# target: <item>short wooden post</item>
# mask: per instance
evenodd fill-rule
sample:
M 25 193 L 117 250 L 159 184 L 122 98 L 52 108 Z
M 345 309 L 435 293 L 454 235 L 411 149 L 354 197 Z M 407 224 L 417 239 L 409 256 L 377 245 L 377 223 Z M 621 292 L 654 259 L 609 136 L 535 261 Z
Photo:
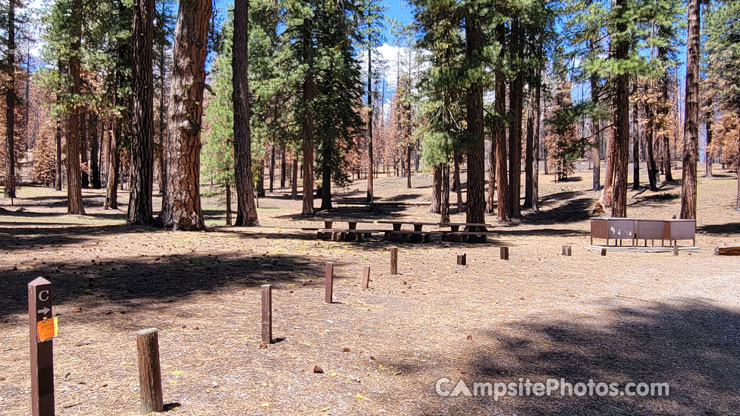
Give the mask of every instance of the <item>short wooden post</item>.
M 674 245 L 673 248 L 673 254 L 674 256 L 678 256 L 679 254 L 679 250 L 677 245 Z
M 42 277 L 38 277 L 28 284 L 28 295 L 30 342 L 31 384 L 31 415 L 36 416 L 51 416 L 55 415 L 53 360 L 53 334 L 41 333 L 38 327 L 54 323 L 52 315 L 51 283 Z M 48 332 L 41 328 L 43 332 Z
M 262 303 L 261 318 L 261 331 L 262 343 L 268 345 L 272 342 L 272 313 L 271 284 L 261 285 L 261 297 Z
M 158 332 L 156 328 L 150 328 L 138 332 L 136 339 L 137 343 L 139 374 L 141 406 L 141 414 L 148 414 L 152 412 L 162 412 L 164 408 L 162 392 L 160 363 L 159 359 Z
M 466 265 L 466 254 L 464 253 L 457 255 L 457 264 L 460 265 Z
M 509 247 L 500 247 L 500 259 L 505 260 L 509 260 Z
M 562 255 L 565 256 L 571 256 L 572 249 L 570 245 L 563 245 L 562 248 Z
M 390 250 L 390 271 L 391 275 L 397 275 L 398 273 L 398 248 L 393 246 Z
M 601 251 L 601 256 L 606 256 L 607 254 L 607 250 L 606 248 L 602 248 Z
M 325 302 L 329 304 L 333 302 L 333 288 L 334 266 L 333 262 L 326 262 L 325 283 Z
M 365 265 L 363 271 L 363 275 L 362 286 L 363 290 L 368 288 L 369 287 L 370 275 L 370 265 Z

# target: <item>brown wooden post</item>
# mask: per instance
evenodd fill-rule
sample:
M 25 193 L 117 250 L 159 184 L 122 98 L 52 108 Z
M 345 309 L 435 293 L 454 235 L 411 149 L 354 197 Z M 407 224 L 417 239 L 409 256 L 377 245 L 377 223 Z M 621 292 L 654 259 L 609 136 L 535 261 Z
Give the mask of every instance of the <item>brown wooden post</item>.
M 509 260 L 509 247 L 500 247 L 500 259 L 505 260 Z
M 562 248 L 562 255 L 565 256 L 571 256 L 572 250 L 571 246 L 569 245 L 563 245 Z
M 602 248 L 601 251 L 601 256 L 606 256 L 607 254 L 607 250 L 606 248 Z
M 457 255 L 457 264 L 460 265 L 466 265 L 466 254 L 464 253 Z
M 368 288 L 369 287 L 370 275 L 370 266 L 366 265 L 365 267 L 364 265 L 363 275 L 362 286 L 363 290 Z
M 272 312 L 271 285 L 261 285 L 261 293 L 262 305 L 261 316 L 262 314 L 261 329 L 262 343 L 267 345 L 272 343 Z
M 398 249 L 397 247 L 394 247 L 390 248 L 390 271 L 391 275 L 397 275 L 398 273 Z
M 673 249 L 673 254 L 674 256 L 678 256 L 679 254 L 679 250 L 677 244 L 674 244 Z
M 325 303 L 333 303 L 333 288 L 334 266 L 334 262 L 326 262 L 325 286 Z
M 138 356 L 141 408 L 141 414 L 148 414 L 152 412 L 162 412 L 164 407 L 163 402 L 159 356 L 158 337 L 158 332 L 156 328 L 150 328 L 138 332 L 136 337 Z
M 38 277 L 28 284 L 28 296 L 30 340 L 31 384 L 32 416 L 53 416 L 55 412 L 54 395 L 53 352 L 53 343 L 52 338 L 48 338 L 43 334 L 38 334 L 39 322 L 48 322 L 53 325 L 51 294 L 51 283 L 42 277 Z M 41 338 L 46 339 L 41 342 Z

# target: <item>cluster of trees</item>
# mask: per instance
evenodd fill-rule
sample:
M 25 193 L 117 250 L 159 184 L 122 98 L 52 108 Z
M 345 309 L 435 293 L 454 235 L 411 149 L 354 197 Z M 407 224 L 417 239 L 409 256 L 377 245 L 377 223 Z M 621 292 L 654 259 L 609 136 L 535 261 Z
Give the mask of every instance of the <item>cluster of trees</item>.
M 230 224 L 232 187 L 236 193 L 236 225 L 258 224 L 255 195 L 263 193 L 266 166 L 271 190 L 278 156 L 282 188 L 288 178 L 294 198 L 302 181 L 303 214 L 314 214 L 314 196 L 321 197 L 321 209 L 332 208 L 332 186 L 366 176 L 368 201 L 374 201 L 373 180 L 381 169 L 406 175 L 411 188 L 412 164 L 417 171 L 421 162 L 433 172 L 432 210 L 449 219 L 451 190 L 457 192 L 458 211 L 465 210 L 468 223 L 484 223 L 485 212 L 495 213 L 502 222 L 521 217 L 523 207 L 538 211 L 539 162 L 562 178 L 572 171 L 575 160 L 592 159 L 594 190 L 602 188 L 601 159 L 607 160 L 602 199 L 615 216 L 627 216 L 628 162 L 634 160 L 633 187 L 640 187 L 639 162 L 646 162 L 649 188 L 656 190 L 661 173 L 671 182 L 673 162 L 683 159 L 681 217 L 696 217 L 696 180 L 700 130 L 706 137 L 705 158 L 737 167 L 740 138 L 740 6 L 731 1 L 667 0 L 495 0 L 411 0 L 415 21 L 408 26 L 390 22 L 398 52 L 394 63 L 383 60 L 379 50 L 386 21 L 380 0 L 263 0 L 237 1 L 221 20 L 210 0 L 98 0 L 55 0 L 42 12 L 41 22 L 32 22 L 22 0 L 12 0 L 0 7 L 2 122 L 6 140 L 1 153 L 6 195 L 12 198 L 17 180 L 16 160 L 24 150 L 33 149 L 35 181 L 67 187 L 69 213 L 84 214 L 82 188 L 106 188 L 105 208 L 116 208 L 118 188 L 128 181 L 128 222 L 182 229 L 202 229 L 201 174 L 226 196 Z M 30 46 L 35 25 L 43 27 L 42 63 L 33 69 Z M 163 199 L 160 217 L 154 218 L 152 204 L 155 178 Z M 682 41 L 686 40 L 686 80 L 680 77 Z M 461 166 L 467 167 L 467 198 L 462 199 Z M 387 80 L 395 65 L 395 86 Z

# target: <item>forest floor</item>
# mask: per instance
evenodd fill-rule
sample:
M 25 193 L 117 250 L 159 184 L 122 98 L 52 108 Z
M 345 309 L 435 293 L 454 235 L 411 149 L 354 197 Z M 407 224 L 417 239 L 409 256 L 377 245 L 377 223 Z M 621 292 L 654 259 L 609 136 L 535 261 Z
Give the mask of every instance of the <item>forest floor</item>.
M 494 226 L 495 236 L 489 244 L 353 242 L 324 241 L 302 228 L 321 225 L 300 218 L 300 201 L 291 200 L 287 189 L 260 199 L 260 228 L 224 227 L 224 209 L 218 199 L 203 200 L 208 232 L 168 232 L 124 225 L 127 191 L 119 195 L 120 210 L 104 211 L 102 191 L 84 190 L 87 216 L 66 216 L 66 193 L 45 188 L 23 187 L 14 207 L 2 199 L 0 218 L 0 415 L 30 415 L 30 387 L 26 286 L 35 277 L 44 276 L 53 283 L 54 314 L 59 317 L 59 336 L 54 340 L 56 415 L 136 415 L 139 408 L 135 331 L 158 327 L 166 415 L 483 414 L 645 414 L 676 415 L 736 414 L 740 405 L 740 264 L 737 258 L 712 255 L 715 245 L 740 242 L 740 213 L 734 211 L 736 175 L 716 168 L 716 178 L 699 178 L 698 252 L 664 253 L 609 252 L 606 257 L 587 249 L 590 213 L 600 193 L 591 191 L 591 172 L 579 172 L 567 182 L 554 183 L 552 175 L 540 177 L 541 213 L 524 212 L 521 224 Z M 449 392 L 460 378 L 472 389 L 472 382 L 543 382 L 552 377 L 570 382 L 664 382 L 670 385 L 669 397 L 560 397 L 440 397 L 434 387 L 442 377 L 451 381 L 440 386 Z M 664 184 L 658 192 L 630 192 L 629 217 L 668 218 L 679 213 L 680 184 Z M 322 217 L 407 218 L 439 221 L 424 205 L 379 204 L 371 210 L 361 205 L 340 204 Z M 377 178 L 374 185 L 379 202 L 429 202 L 431 175 L 414 175 L 412 189 L 406 189 L 406 178 Z M 273 332 L 278 341 L 260 349 L 260 284 L 273 284 Z M 324 262 L 335 261 L 335 304 L 324 304 Z M 359 202 L 366 191 L 364 179 L 340 190 L 339 200 Z M 389 275 L 389 246 L 399 246 L 399 275 Z M 360 288 L 363 265 L 372 266 L 372 281 L 367 291 Z M 498 245 L 510 245 L 510 261 L 499 260 Z M 456 254 L 467 253 L 467 266 L 456 266 Z M 560 256 L 563 244 L 573 245 L 572 257 Z M 464 221 L 464 214 L 454 214 L 453 220 Z

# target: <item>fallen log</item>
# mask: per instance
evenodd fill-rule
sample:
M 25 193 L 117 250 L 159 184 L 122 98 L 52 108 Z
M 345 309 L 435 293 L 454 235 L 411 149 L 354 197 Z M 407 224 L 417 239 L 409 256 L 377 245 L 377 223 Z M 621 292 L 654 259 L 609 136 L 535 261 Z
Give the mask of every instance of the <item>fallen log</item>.
M 725 245 L 719 246 L 715 248 L 715 255 L 723 255 L 736 256 L 740 256 L 740 244 L 733 244 L 731 245 Z

